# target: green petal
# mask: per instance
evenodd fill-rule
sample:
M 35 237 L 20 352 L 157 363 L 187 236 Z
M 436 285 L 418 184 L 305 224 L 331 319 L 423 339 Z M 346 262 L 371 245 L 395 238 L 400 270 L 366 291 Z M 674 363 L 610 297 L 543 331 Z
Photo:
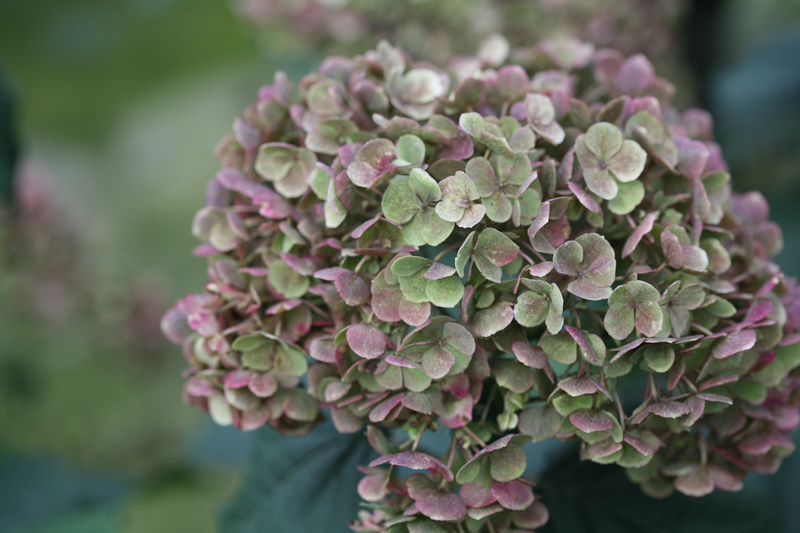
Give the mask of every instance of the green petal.
M 430 385 L 432 380 L 430 376 L 427 375 L 423 369 L 402 368 L 403 379 L 403 383 L 406 388 L 413 392 L 424 392 Z
M 519 248 L 508 236 L 493 228 L 487 228 L 480 233 L 475 246 L 475 251 L 493 264 L 499 266 L 507 265 L 517 257 L 519 253 Z
M 517 303 L 514 308 L 514 315 L 517 322 L 524 327 L 535 327 L 543 323 L 547 317 L 550 307 L 550 300 L 545 296 L 532 291 L 526 291 L 519 296 Z
M 630 182 L 637 179 L 641 174 L 644 169 L 647 159 L 647 154 L 635 141 L 629 140 L 625 140 L 621 150 L 612 158 L 608 162 L 609 169 L 620 182 Z
M 474 338 L 470 332 L 464 327 L 458 324 L 450 322 L 444 325 L 442 337 L 443 341 L 451 348 L 469 356 L 474 354 L 476 347 Z
M 464 293 L 465 289 L 460 280 L 454 276 L 450 276 L 442 279 L 429 281 L 426 287 L 426 294 L 429 301 L 434 305 L 438 307 L 447 308 L 455 307 L 460 301 Z
M 277 181 L 283 179 L 288 173 L 294 163 L 294 155 L 297 148 L 279 143 L 267 143 L 260 146 L 259 151 L 254 167 L 256 171 L 260 176 L 269 181 Z
M 497 177 L 493 168 L 488 160 L 482 157 L 470 159 L 466 166 L 465 172 L 475 185 L 476 189 L 481 197 L 488 197 L 498 190 L 499 184 Z
M 314 152 L 332 155 L 336 155 L 340 147 L 347 143 L 347 137 L 360 133 L 360 129 L 351 121 L 344 119 L 331 119 L 323 122 L 313 130 L 306 136 L 305 143 L 306 148 Z
M 273 288 L 287 299 L 294 299 L 302 297 L 307 291 L 310 284 L 310 280 L 297 272 L 281 260 L 277 260 L 270 263 L 267 278 L 270 284 Z
M 481 310 L 476 313 L 471 325 L 472 332 L 478 337 L 489 337 L 506 328 L 514 319 L 513 309 L 509 302 L 500 301 L 485 309 Z
M 457 253 L 455 261 L 455 267 L 459 277 L 463 277 L 466 272 L 466 267 L 469 261 L 472 257 L 472 252 L 475 239 L 475 232 L 473 231 L 468 236 L 462 244 Z
M 544 336 L 540 341 L 540 347 L 544 350 L 547 357 L 557 362 L 568 365 L 574 363 L 577 359 L 578 352 L 577 345 L 570 335 L 566 331 L 557 334 Z
M 661 373 L 669 371 L 673 364 L 675 359 L 675 354 L 674 349 L 668 346 L 664 345 L 650 344 L 644 350 L 644 358 L 651 369 L 656 372 Z
M 656 302 L 650 301 L 642 303 L 637 306 L 635 324 L 637 331 L 648 337 L 653 337 L 661 330 L 663 322 L 663 315 L 660 307 Z
M 620 151 L 623 145 L 623 137 L 622 133 L 618 127 L 610 123 L 604 122 L 600 122 L 591 126 L 587 131 L 585 135 L 585 141 L 588 149 L 598 157 L 607 160 L 611 158 Z
M 530 225 L 532 220 L 538 213 L 542 205 L 540 193 L 533 189 L 529 189 L 522 194 L 519 198 L 520 207 L 521 225 L 526 226 Z
M 557 248 L 553 257 L 553 261 L 556 271 L 562 274 L 573 276 L 578 274 L 578 271 L 584 258 L 583 247 L 576 241 L 566 241 Z
M 381 205 L 384 216 L 393 222 L 404 224 L 420 211 L 422 204 L 419 198 L 410 187 L 407 179 L 396 179 L 390 185 L 384 194 Z
M 495 481 L 502 482 L 509 482 L 517 479 L 523 475 L 527 465 L 525 453 L 520 445 L 510 443 L 505 447 L 494 451 L 489 454 L 491 476 Z
M 444 220 L 455 223 L 460 221 L 463 218 L 466 208 L 460 206 L 449 200 L 445 199 L 437 204 L 435 210 L 437 215 Z
M 504 223 L 511 219 L 513 211 L 513 206 L 511 201 L 502 191 L 498 190 L 490 196 L 482 198 L 482 203 L 485 207 L 487 217 L 494 222 L 499 223 Z
M 426 292 L 427 285 L 431 281 L 424 277 L 425 270 L 422 269 L 413 275 L 399 278 L 400 287 L 406 299 L 413 303 L 425 303 L 429 301 Z
M 499 359 L 493 366 L 493 374 L 498 385 L 511 391 L 520 394 L 527 393 L 531 388 L 534 382 L 534 374 L 533 370 L 514 359 Z
M 408 184 L 410 188 L 417 196 L 423 205 L 426 204 L 439 201 L 441 198 L 441 190 L 436 180 L 423 170 L 414 168 L 409 175 Z
M 327 198 L 328 185 L 332 181 L 332 177 L 325 171 L 319 168 L 318 168 L 310 175 L 309 183 L 312 190 L 319 199 L 324 200 Z
M 372 187 L 377 181 L 387 170 L 395 157 L 395 147 L 392 142 L 386 139 L 373 139 L 365 144 L 357 153 L 354 161 L 348 166 L 347 171 L 348 176 L 355 185 L 366 188 Z
M 640 181 L 634 181 L 627 183 L 619 183 L 617 196 L 608 203 L 609 210 L 618 215 L 624 215 L 631 212 L 641 203 L 644 198 L 645 193 L 645 189 L 643 185 Z
M 430 261 L 422 257 L 414 256 L 398 257 L 391 265 L 391 272 L 399 277 L 406 277 L 417 273 L 424 268 L 426 269 L 430 267 Z
M 403 160 L 405 164 L 416 165 L 421 165 L 424 160 L 426 153 L 425 144 L 420 138 L 415 135 L 406 134 L 400 137 L 397 142 L 397 148 L 396 152 L 397 158 Z
M 347 218 L 347 209 L 341 201 L 336 191 L 336 184 L 334 179 L 329 180 L 327 199 L 324 206 L 325 225 L 329 228 L 336 228 Z
M 501 283 L 503 273 L 502 268 L 492 263 L 481 255 L 477 254 L 473 256 L 474 264 L 482 275 L 487 279 L 496 283 Z
M 554 436 L 559 432 L 563 417 L 551 406 L 546 404 L 527 409 L 520 413 L 519 418 L 519 430 L 524 434 L 532 437 L 532 442 L 539 442 L 550 438 Z
M 425 244 L 435 246 L 444 242 L 451 233 L 454 227 L 454 223 L 446 221 L 437 215 L 435 211 L 432 207 L 425 207 L 404 227 L 402 234 L 407 244 L 414 246 L 421 246 Z
M 634 311 L 628 304 L 621 303 L 611 305 L 604 318 L 604 324 L 607 331 L 615 340 L 624 340 L 634 330 Z
M 655 287 L 646 282 L 635 280 L 629 282 L 624 286 L 631 299 L 635 302 L 658 302 L 660 298 L 660 295 Z
M 455 356 L 448 350 L 438 346 L 434 346 L 423 353 L 422 364 L 423 369 L 427 375 L 434 379 L 440 379 L 447 375 L 455 362 Z

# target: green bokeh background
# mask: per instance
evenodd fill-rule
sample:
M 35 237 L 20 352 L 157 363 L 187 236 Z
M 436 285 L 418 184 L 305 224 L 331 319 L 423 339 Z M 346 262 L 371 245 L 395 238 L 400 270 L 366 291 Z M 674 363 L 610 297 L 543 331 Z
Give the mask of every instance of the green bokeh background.
M 121 327 L 131 295 L 144 292 L 157 315 L 183 294 L 199 291 L 205 280 L 205 260 L 192 256 L 191 218 L 202 202 L 206 184 L 217 168 L 212 148 L 275 70 L 285 70 L 296 80 L 324 55 L 306 48 L 287 30 L 258 32 L 236 17 L 223 0 L 3 0 L 0 4 L 0 68 L 15 93 L 22 168 L 45 179 L 75 229 L 80 283 L 88 295 L 63 322 L 46 323 L 12 297 L 26 277 L 11 263 L 0 266 L 0 532 L 86 532 L 217 532 L 220 510 L 237 493 L 246 470 L 251 438 L 228 428 L 216 428 L 202 413 L 181 403 L 183 361 L 179 349 L 162 342 L 157 330 L 146 330 L 148 349 L 141 349 Z M 713 27 L 693 34 L 692 46 L 701 46 L 709 60 L 694 65 L 698 93 L 680 99 L 705 103 L 717 116 L 717 130 L 738 190 L 761 189 L 773 205 L 773 217 L 784 226 L 786 247 L 777 260 L 789 275 L 800 275 L 800 96 L 800 3 L 776 0 L 719 0 Z M 683 59 L 690 64 L 694 50 L 687 49 Z

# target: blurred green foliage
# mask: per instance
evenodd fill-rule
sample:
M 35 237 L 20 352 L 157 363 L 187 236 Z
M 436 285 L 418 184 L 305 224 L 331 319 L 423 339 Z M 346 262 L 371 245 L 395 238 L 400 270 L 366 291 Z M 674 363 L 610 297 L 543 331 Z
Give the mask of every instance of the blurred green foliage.
M 33 2 L 25 0 L 4 0 L 0 20 L 0 57 L 23 87 L 22 116 L 26 127 L 68 137 L 95 141 L 103 139 L 118 118 L 121 109 L 164 83 L 179 76 L 236 62 L 252 53 L 253 43 L 225 2 L 217 0 L 128 0 L 113 2 L 98 0 L 44 0 Z
M 7 0 L 0 7 L 0 63 L 18 90 L 16 115 L 23 142 L 21 177 L 29 208 L 14 224 L 0 230 L 0 449 L 0 501 L 0 530 L 48 532 L 216 532 L 220 510 L 239 486 L 242 452 L 225 449 L 233 434 L 209 443 L 204 418 L 181 403 L 181 372 L 185 366 L 179 350 L 167 345 L 157 327 L 160 315 L 180 294 L 199 289 L 205 278 L 203 261 L 192 257 L 191 217 L 202 200 L 206 183 L 218 167 L 212 148 L 259 85 L 270 79 L 270 67 L 257 60 L 254 38 L 223 2 L 214 0 L 40 1 Z M 117 488 L 106 498 L 94 499 L 85 479 L 93 471 Z M 54 314 L 53 294 L 41 288 L 46 278 L 68 297 L 67 312 Z M 198 441 L 213 452 L 197 453 Z M 37 512 L 25 512 L 27 501 Z

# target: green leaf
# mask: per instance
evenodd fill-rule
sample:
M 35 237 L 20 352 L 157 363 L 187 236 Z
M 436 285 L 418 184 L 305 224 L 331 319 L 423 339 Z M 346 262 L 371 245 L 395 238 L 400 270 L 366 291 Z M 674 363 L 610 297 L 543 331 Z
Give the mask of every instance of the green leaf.
M 346 525 L 357 516 L 361 501 L 356 487 L 363 476 L 356 467 L 367 464 L 376 456 L 363 434 L 342 435 L 328 422 L 317 427 L 309 434 L 300 438 L 281 434 L 268 426 L 255 432 L 254 450 L 247 476 L 240 492 L 223 514 L 222 533 L 293 533 L 297 531 L 311 531 L 344 533 L 350 530 Z
M 537 489 L 542 491 L 550 516 L 549 524 L 536 530 L 545 533 L 705 533 L 709 532 L 744 533 L 759 531 L 791 532 L 796 525 L 797 516 L 794 512 L 787 516 L 787 493 L 782 493 L 780 487 L 770 487 L 761 480 L 751 479 L 742 492 L 730 493 L 718 491 L 701 498 L 692 498 L 676 493 L 664 499 L 655 499 L 646 495 L 628 479 L 623 469 L 581 461 L 574 455 L 565 455 L 563 459 L 552 466 L 540 475 Z M 790 482 L 784 482 L 787 491 Z

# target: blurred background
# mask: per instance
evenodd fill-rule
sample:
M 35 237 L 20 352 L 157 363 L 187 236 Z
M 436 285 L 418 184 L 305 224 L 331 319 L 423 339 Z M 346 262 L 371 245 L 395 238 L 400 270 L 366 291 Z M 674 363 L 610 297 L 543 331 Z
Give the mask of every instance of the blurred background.
M 3 0 L 0 4 L 0 350 L 0 532 L 220 532 L 220 511 L 237 495 L 247 471 L 253 436 L 215 426 L 206 415 L 181 403 L 183 359 L 179 349 L 162 340 L 158 325 L 161 314 L 180 296 L 203 289 L 206 261 L 192 256 L 191 218 L 203 201 L 205 187 L 218 167 L 212 148 L 277 69 L 286 71 L 295 81 L 328 54 L 358 54 L 382 38 L 394 39 L 415 57 L 440 62 L 453 53 L 471 53 L 490 32 L 504 32 L 515 47 L 554 35 L 573 34 L 631 53 L 643 51 L 678 88 L 676 102 L 709 108 L 716 118 L 715 129 L 738 191 L 761 189 L 772 206 L 772 217 L 784 227 L 785 247 L 777 261 L 789 276 L 800 275 L 800 92 L 800 2 L 791 0 L 302 0 Z

